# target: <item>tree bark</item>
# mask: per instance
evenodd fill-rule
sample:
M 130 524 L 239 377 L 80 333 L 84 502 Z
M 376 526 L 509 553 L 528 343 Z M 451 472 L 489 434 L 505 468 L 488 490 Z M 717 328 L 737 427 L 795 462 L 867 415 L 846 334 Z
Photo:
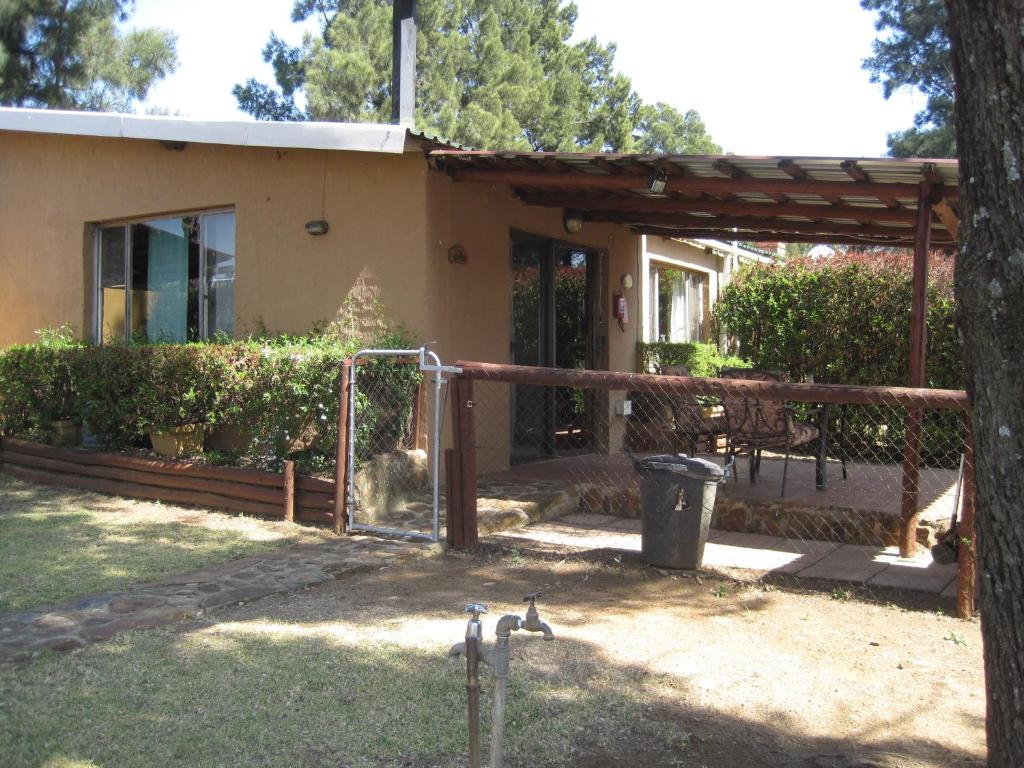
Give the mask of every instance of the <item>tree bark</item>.
M 976 540 L 980 572 L 980 601 L 988 701 L 986 725 L 990 768 L 1019 768 L 1024 765 L 1024 180 L 1024 0 L 944 0 L 949 13 L 953 71 L 957 85 L 956 122 L 961 184 L 961 243 L 956 265 L 957 324 L 964 344 L 967 384 L 974 426 L 977 493 Z

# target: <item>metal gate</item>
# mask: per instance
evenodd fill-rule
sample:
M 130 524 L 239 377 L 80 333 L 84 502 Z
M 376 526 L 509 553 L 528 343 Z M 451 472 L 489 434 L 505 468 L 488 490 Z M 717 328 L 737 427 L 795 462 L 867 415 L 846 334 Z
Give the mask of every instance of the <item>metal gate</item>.
M 425 347 L 408 350 L 364 349 L 353 355 L 349 382 L 347 488 L 347 514 L 349 530 L 366 531 L 436 541 L 440 539 L 440 495 L 441 443 L 447 374 L 460 372 L 458 368 L 442 365 L 437 355 Z

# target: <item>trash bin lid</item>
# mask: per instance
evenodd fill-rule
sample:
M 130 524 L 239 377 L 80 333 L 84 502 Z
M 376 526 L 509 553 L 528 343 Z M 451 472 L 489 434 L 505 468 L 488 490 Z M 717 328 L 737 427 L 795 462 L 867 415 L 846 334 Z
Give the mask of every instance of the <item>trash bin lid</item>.
M 685 474 L 695 478 L 714 480 L 718 480 L 724 476 L 724 469 L 716 463 L 708 460 L 690 457 L 683 454 L 677 455 L 658 455 L 634 460 L 635 471 L 642 472 L 661 471 Z

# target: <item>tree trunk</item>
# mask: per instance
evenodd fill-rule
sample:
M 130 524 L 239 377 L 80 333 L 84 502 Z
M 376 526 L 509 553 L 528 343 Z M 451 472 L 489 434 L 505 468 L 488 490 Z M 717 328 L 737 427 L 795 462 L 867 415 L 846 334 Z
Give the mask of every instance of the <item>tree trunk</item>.
M 976 541 L 980 570 L 980 602 L 988 698 L 987 731 L 990 768 L 1019 768 L 1024 765 L 1024 180 L 1024 0 L 945 0 L 949 14 L 953 69 L 957 85 L 956 122 L 961 184 L 961 244 L 956 266 L 957 323 L 963 342 L 974 425 L 977 495 Z

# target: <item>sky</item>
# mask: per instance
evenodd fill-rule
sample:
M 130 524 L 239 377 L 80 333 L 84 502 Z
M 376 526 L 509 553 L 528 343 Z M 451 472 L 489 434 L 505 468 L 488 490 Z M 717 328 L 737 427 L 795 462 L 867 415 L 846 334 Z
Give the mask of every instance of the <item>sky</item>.
M 596 36 L 600 41 L 617 43 L 616 67 L 631 78 L 639 95 L 647 102 L 663 101 L 681 110 L 697 109 L 713 139 L 729 152 L 754 155 L 879 156 L 886 154 L 886 134 L 911 126 L 913 115 L 924 106 L 924 97 L 914 92 L 901 92 L 886 100 L 861 66 L 875 36 L 874 15 L 861 9 L 856 0 L 596 0 L 578 0 L 577 38 Z M 253 76 L 272 83 L 272 69 L 262 61 L 261 51 L 272 31 L 297 45 L 304 32 L 318 29 L 312 20 L 302 27 L 289 20 L 292 0 L 136 0 L 136 12 L 126 25 L 170 27 L 177 35 L 180 66 L 176 72 L 152 89 L 146 104 L 190 116 L 211 119 L 249 119 L 236 108 L 231 86 Z

